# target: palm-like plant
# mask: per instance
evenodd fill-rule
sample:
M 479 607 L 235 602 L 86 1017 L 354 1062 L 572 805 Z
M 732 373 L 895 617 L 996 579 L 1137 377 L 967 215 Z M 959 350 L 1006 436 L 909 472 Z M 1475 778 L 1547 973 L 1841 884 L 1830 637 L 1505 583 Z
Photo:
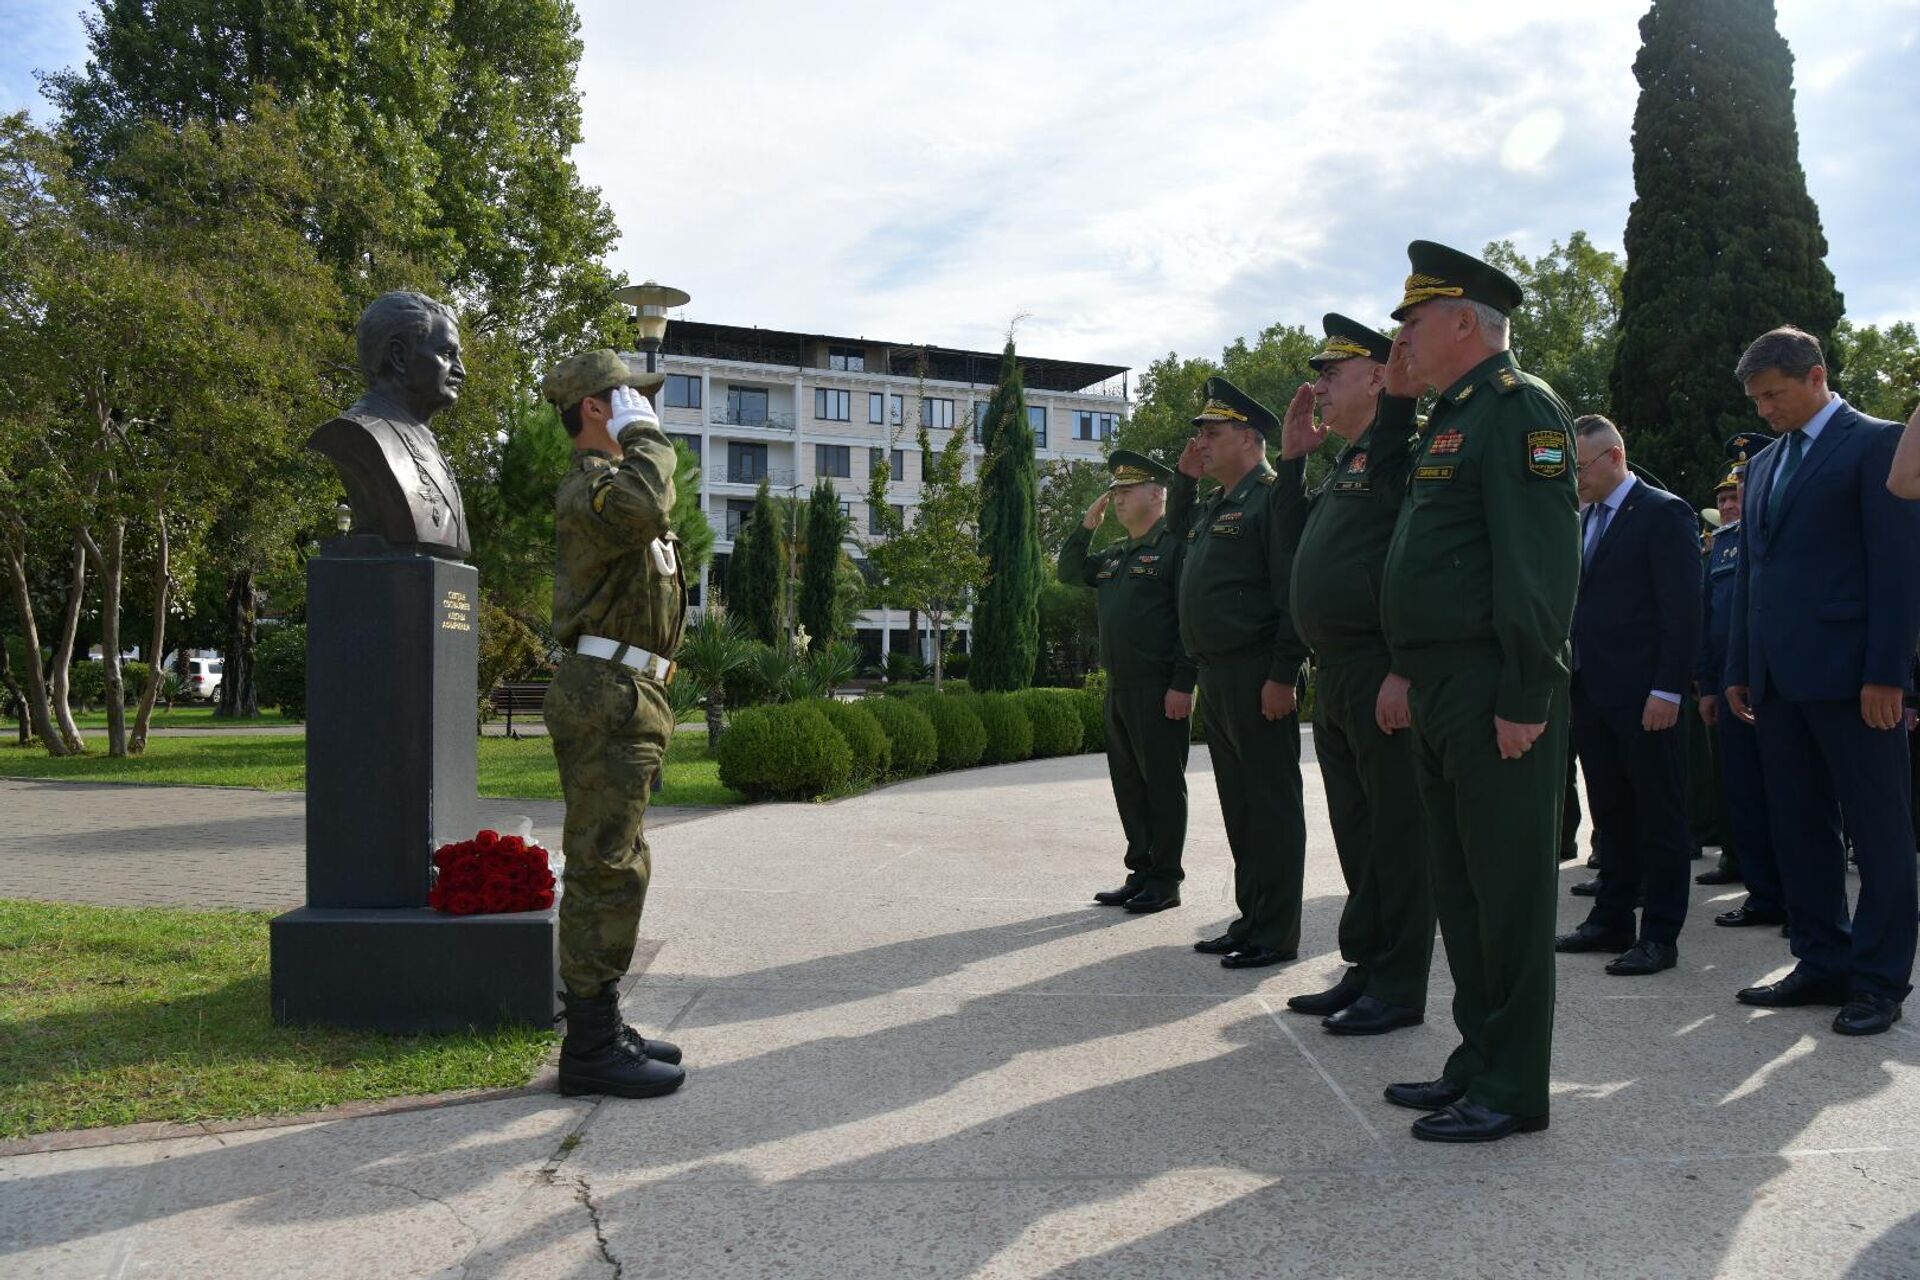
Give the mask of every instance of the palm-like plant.
M 715 751 L 723 732 L 727 680 L 744 666 L 751 651 L 751 642 L 738 625 L 717 605 L 709 605 L 687 629 L 677 654 L 678 664 L 706 691 L 706 716 L 710 751 Z

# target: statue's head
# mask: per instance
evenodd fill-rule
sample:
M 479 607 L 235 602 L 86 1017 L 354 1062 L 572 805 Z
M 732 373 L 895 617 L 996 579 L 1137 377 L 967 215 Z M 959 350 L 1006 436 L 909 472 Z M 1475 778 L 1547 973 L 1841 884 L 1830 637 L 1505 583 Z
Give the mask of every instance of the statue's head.
M 363 311 L 356 328 L 359 365 L 369 387 L 402 403 L 424 424 L 434 413 L 452 406 L 457 401 L 465 375 L 457 321 L 450 307 L 416 292 L 395 291 L 381 295 Z

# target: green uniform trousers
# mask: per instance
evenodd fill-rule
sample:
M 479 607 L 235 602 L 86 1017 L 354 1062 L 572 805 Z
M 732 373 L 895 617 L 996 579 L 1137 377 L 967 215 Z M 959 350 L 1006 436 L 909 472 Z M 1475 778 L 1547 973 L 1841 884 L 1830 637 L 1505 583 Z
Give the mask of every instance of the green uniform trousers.
M 566 808 L 563 833 L 565 868 L 558 913 L 559 969 L 567 991 L 576 996 L 593 996 L 626 973 L 632 958 L 650 876 L 650 853 L 642 829 L 653 780 L 662 766 L 673 723 L 663 686 L 621 665 L 571 653 L 564 658 L 544 699 L 544 716 L 558 766 Z
M 1154 887 L 1171 888 L 1183 880 L 1182 860 L 1188 815 L 1185 773 L 1190 744 L 1190 722 L 1168 719 L 1165 713 L 1166 688 L 1151 685 L 1109 690 L 1105 700 L 1106 750 L 1112 788 L 1127 843 L 1125 863 L 1129 876 Z
M 1390 668 L 1386 650 L 1318 670 L 1312 734 L 1328 802 L 1330 823 L 1349 895 L 1337 928 L 1341 955 L 1357 969 L 1364 993 L 1389 1003 L 1418 1009 L 1425 1006 L 1434 936 L 1435 920 L 1426 838 L 1413 759 L 1413 735 L 1405 730 L 1389 735 L 1379 730 L 1374 712 L 1379 689 Z
M 1259 696 L 1272 664 L 1272 651 L 1264 646 L 1240 656 L 1201 660 L 1200 683 L 1204 699 L 1203 716 L 1225 828 L 1235 865 L 1235 898 L 1240 913 L 1227 932 L 1238 941 L 1287 953 L 1298 951 L 1306 840 L 1298 713 L 1273 722 L 1262 717 Z
M 1445 676 L 1413 684 L 1411 698 L 1416 768 L 1427 819 L 1435 905 L 1456 992 L 1452 1013 L 1463 1041 L 1446 1063 L 1444 1077 L 1466 1088 L 1468 1099 L 1501 1112 L 1529 1118 L 1547 1116 L 1555 988 L 1555 942 L 1558 872 L 1556 859 L 1568 745 L 1569 701 L 1565 682 L 1554 688 L 1545 731 L 1517 761 L 1500 759 L 1492 720 L 1502 660 L 1490 645 L 1484 655 L 1462 656 Z

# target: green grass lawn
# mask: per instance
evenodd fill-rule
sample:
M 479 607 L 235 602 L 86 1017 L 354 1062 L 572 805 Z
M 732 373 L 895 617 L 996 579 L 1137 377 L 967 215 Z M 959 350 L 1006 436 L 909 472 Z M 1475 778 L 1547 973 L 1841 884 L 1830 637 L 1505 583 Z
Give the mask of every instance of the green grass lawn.
M 171 785 L 229 786 L 263 790 L 296 791 L 304 789 L 305 738 L 299 737 L 210 735 L 151 739 L 141 757 L 114 759 L 98 749 L 80 757 L 54 758 L 37 747 L 0 746 L 0 777 Z M 479 795 L 493 797 L 561 799 L 560 784 L 549 741 L 545 737 L 516 739 L 477 738 Z M 654 801 L 661 804 L 712 806 L 742 804 L 744 797 L 720 784 L 717 763 L 708 752 L 704 730 L 682 730 L 676 734 L 667 759 L 663 789 Z
M 287 719 L 276 709 L 265 709 L 258 717 L 239 719 L 222 719 L 215 716 L 215 706 L 178 704 L 170 711 L 156 704 L 151 720 L 152 728 L 189 729 L 213 731 L 243 728 L 297 728 L 301 722 Z M 104 709 L 75 713 L 75 722 L 82 730 L 104 731 L 108 723 Z M 133 724 L 134 708 L 129 707 L 127 717 L 129 727 Z
M 551 1029 L 510 1028 L 488 1033 L 413 1037 L 274 1025 L 269 1016 L 268 913 L 113 908 L 0 900 L 0 1082 L 0 1140 L 57 1130 L 152 1121 L 190 1121 L 303 1112 L 351 1100 L 525 1084 L 545 1059 L 555 1039 Z

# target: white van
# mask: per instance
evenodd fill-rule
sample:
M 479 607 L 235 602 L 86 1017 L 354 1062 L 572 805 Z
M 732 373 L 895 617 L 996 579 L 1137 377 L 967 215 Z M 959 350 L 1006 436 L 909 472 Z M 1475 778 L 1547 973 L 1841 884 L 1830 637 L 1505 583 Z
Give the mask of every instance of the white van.
M 186 678 L 186 692 L 189 697 L 210 701 L 217 697 L 221 682 L 224 662 L 222 657 L 190 657 L 185 660 Z

